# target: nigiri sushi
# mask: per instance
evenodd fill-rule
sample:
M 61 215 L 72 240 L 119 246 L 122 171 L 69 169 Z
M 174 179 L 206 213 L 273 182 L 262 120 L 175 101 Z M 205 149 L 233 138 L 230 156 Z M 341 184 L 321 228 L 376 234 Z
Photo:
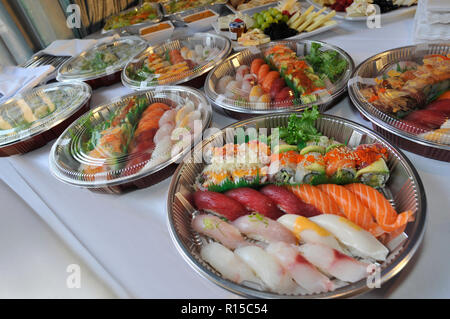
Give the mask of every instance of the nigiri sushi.
M 348 190 L 343 186 L 332 184 L 323 184 L 316 187 L 318 188 L 332 198 L 340 207 L 344 213 L 347 219 L 348 219 L 364 229 L 369 231 L 376 237 L 377 237 L 384 233 L 384 232 L 378 224 L 376 224 L 369 209 L 360 201 L 356 195 Z
M 239 217 L 247 214 L 247 211 L 243 205 L 234 199 L 217 192 L 207 191 L 198 191 L 194 193 L 194 202 L 197 209 L 207 212 L 212 212 L 216 214 L 224 217 L 232 221 Z
M 216 92 L 220 94 L 224 94 L 226 91 L 227 86 L 229 83 L 229 82 L 233 80 L 233 77 L 229 75 L 226 75 L 224 76 L 218 80 L 216 87 Z
M 345 216 L 341 209 L 333 199 L 329 196 L 316 187 L 308 184 L 302 184 L 304 185 L 293 186 L 289 186 L 288 189 L 306 203 L 312 205 L 324 214 L 334 214 L 338 215 Z
M 285 269 L 280 265 L 276 259 L 261 248 L 256 246 L 246 246 L 235 249 L 235 254 L 239 256 L 258 276 L 271 291 L 278 293 L 290 293 L 294 292 L 297 286 Z
M 266 250 L 270 255 L 274 256 L 283 267 L 300 286 L 312 293 L 318 293 L 330 291 L 334 289 L 334 286 L 330 279 L 324 275 L 313 265 L 303 257 L 295 246 L 290 245 L 283 242 L 270 243 L 266 248 Z
M 364 258 L 370 258 L 383 261 L 385 260 L 389 252 L 390 251 L 370 233 L 343 217 L 332 215 L 321 215 L 319 216 L 311 217 L 310 220 L 324 228 L 330 232 L 350 251 L 352 255 Z
M 296 196 L 290 191 L 283 187 L 271 184 L 264 187 L 260 190 L 261 193 L 267 196 L 271 199 L 277 204 L 278 208 L 287 214 L 292 214 L 301 215 L 307 217 L 315 216 L 321 214 L 321 212 L 311 205 L 305 203 Z
M 240 65 L 236 70 L 236 81 L 241 81 L 243 80 L 245 75 L 250 73 L 250 67 L 249 67 L 246 65 Z
M 311 263 L 323 271 L 343 281 L 350 282 L 356 282 L 364 278 L 369 274 L 368 267 L 370 264 L 359 261 L 325 245 L 309 243 L 302 245 L 298 248 L 301 254 Z
M 245 187 L 233 189 L 226 192 L 225 195 L 234 199 L 239 202 L 250 212 L 256 212 L 267 217 L 274 219 L 279 217 L 284 214 L 279 210 L 274 202 L 270 198 L 251 188 Z
M 318 243 L 326 245 L 330 247 L 344 252 L 344 251 L 334 236 L 328 231 L 322 227 L 311 221 L 307 218 L 297 215 L 287 214 L 280 217 L 277 221 L 292 231 L 295 236 L 303 243 Z
M 261 280 L 257 278 L 253 271 L 234 253 L 224 246 L 216 242 L 212 242 L 203 246 L 200 253 L 201 257 L 220 273 L 223 277 L 239 284 L 245 281 L 253 282 L 262 285 Z
M 271 219 L 256 213 L 256 214 L 247 215 L 240 217 L 233 221 L 233 225 L 238 228 L 240 232 L 246 235 L 250 238 L 261 241 L 269 243 L 274 242 L 285 242 L 289 244 L 296 244 L 297 242 L 296 238 L 291 232 L 291 231 L 281 224 Z
M 248 245 L 249 243 L 245 241 L 238 229 L 232 225 L 213 215 L 207 214 L 199 214 L 192 219 L 191 225 L 194 230 L 200 233 L 210 237 L 219 242 L 229 249 L 234 249 L 238 247 Z
M 414 220 L 413 212 L 409 210 L 399 214 L 395 210 L 385 197 L 380 192 L 373 188 L 364 184 L 358 183 L 354 183 L 345 186 L 345 188 L 355 194 L 359 199 L 370 211 L 380 227 L 387 232 L 395 231 L 396 229 L 401 228 L 409 222 Z

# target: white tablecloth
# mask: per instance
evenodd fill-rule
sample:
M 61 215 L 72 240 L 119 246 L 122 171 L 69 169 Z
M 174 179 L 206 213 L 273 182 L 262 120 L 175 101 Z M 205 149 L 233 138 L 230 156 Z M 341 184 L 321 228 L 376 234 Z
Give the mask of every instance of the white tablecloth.
M 0 176 L 12 188 L 49 224 L 120 297 L 161 298 L 233 298 L 237 297 L 199 276 L 180 256 L 170 238 L 166 223 L 166 200 L 170 178 L 150 188 L 135 191 L 122 195 L 103 195 L 63 184 L 51 176 L 48 166 L 49 145 L 24 155 L 0 159 Z M 414 257 L 401 274 L 380 288 L 368 293 L 364 297 L 420 298 L 450 298 L 450 278 L 447 265 L 450 261 L 448 246 L 450 239 L 450 191 L 450 164 L 428 159 L 406 152 L 409 158 L 416 167 L 425 186 L 428 204 L 428 226 L 423 243 Z M 368 29 L 365 23 L 343 23 L 339 28 L 314 38 L 337 45 L 349 53 L 357 64 L 372 55 L 385 50 L 411 44 L 413 19 L 408 16 L 396 21 L 385 21 L 380 29 Z M 119 84 L 96 90 L 93 94 L 92 107 L 113 98 L 129 93 L 129 89 Z M 347 118 L 369 126 L 351 107 L 347 97 L 327 113 Z M 231 124 L 234 120 L 214 112 L 213 125 L 219 127 Z

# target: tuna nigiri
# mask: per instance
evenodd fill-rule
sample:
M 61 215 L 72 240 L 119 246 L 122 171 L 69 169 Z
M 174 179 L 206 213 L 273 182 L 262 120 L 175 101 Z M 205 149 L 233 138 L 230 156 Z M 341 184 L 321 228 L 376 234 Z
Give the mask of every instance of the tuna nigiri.
M 231 198 L 220 193 L 209 191 L 198 191 L 194 193 L 194 203 L 198 210 L 202 210 L 206 212 L 211 212 L 224 217 L 232 221 L 239 217 L 247 214 L 247 211 L 244 206 L 237 201 Z
M 305 184 L 297 186 L 289 186 L 288 189 L 306 203 L 311 205 L 318 209 L 319 211 L 325 214 L 335 214 L 343 216 L 344 215 L 341 209 L 333 199 L 329 196 L 316 187 L 308 184 Z
M 364 184 L 358 183 L 345 185 L 345 188 L 355 194 L 359 199 L 370 211 L 380 227 L 387 232 L 392 232 L 399 228 L 401 228 L 409 222 L 414 220 L 413 212 L 409 210 L 405 212 L 398 214 L 392 206 L 380 192 L 373 188 Z
M 386 247 L 375 238 L 372 234 L 361 228 L 349 220 L 339 216 L 333 215 L 321 215 L 310 218 L 310 220 L 324 228 L 330 232 L 343 244 L 349 249 L 352 255 L 364 258 L 372 258 L 372 259 L 384 261 L 389 251 Z
M 216 240 L 222 244 L 226 247 L 230 249 L 234 249 L 240 246 L 244 246 L 249 244 L 242 236 L 238 229 L 232 225 L 215 216 L 207 214 L 202 214 L 195 216 L 191 223 L 192 228 L 196 231 L 200 233 L 210 237 Z
M 355 194 L 348 190 L 343 186 L 332 184 L 324 184 L 316 186 L 318 188 L 332 198 L 340 207 L 344 211 L 345 217 L 359 226 L 370 232 L 377 237 L 384 233 L 378 224 L 376 224 L 369 209 L 361 202 Z
M 273 242 L 277 242 L 281 241 L 290 244 L 296 244 L 297 242 L 296 238 L 291 232 L 291 231 L 281 224 L 269 218 L 263 216 L 259 214 L 253 214 L 240 217 L 233 222 L 233 225 L 238 228 L 240 232 L 246 235 L 250 238 L 270 243 Z
M 279 264 L 277 260 L 261 248 L 256 246 L 247 246 L 245 247 L 241 247 L 235 250 L 235 254 L 239 256 L 262 280 L 268 287 L 271 291 L 279 293 L 290 293 L 294 292 L 297 286 L 285 269 Z
M 313 265 L 304 258 L 295 247 L 282 242 L 270 244 L 266 249 L 267 252 L 276 258 L 281 265 L 285 268 L 292 277 L 300 286 L 313 293 L 319 293 L 333 290 L 334 284 Z
M 301 254 L 311 263 L 323 271 L 343 281 L 350 282 L 356 282 L 364 278 L 368 275 L 368 268 L 369 264 L 361 262 L 325 245 L 308 243 L 299 247 Z

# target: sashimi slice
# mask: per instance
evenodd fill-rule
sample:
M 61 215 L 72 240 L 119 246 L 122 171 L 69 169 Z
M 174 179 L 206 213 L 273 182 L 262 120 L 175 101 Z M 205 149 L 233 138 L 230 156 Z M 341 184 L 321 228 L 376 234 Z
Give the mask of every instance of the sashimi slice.
M 302 200 L 302 201 L 315 207 L 320 211 L 325 214 L 334 214 L 338 215 L 345 216 L 337 203 L 329 196 L 316 187 L 308 184 L 296 186 L 290 186 L 287 188 Z

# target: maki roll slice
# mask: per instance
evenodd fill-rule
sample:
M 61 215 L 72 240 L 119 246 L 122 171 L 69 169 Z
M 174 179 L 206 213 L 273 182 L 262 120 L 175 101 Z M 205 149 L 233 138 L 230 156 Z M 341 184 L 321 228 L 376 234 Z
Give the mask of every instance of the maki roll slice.
M 343 185 L 344 184 L 352 183 L 355 179 L 357 171 L 356 170 L 356 162 L 353 150 L 346 146 L 341 144 L 334 144 L 328 148 L 324 158 L 326 166 L 326 173 L 329 178 L 331 183 Z
M 354 152 L 354 159 L 355 157 L 357 171 L 355 177 L 356 181 L 376 188 L 380 188 L 384 187 L 390 176 L 389 168 L 386 163 L 388 159 L 388 153 L 386 148 L 379 144 L 375 143 L 376 144 L 363 144 L 358 146 Z
M 269 181 L 275 184 L 295 184 L 296 168 L 298 164 L 302 157 L 299 153 L 294 150 L 285 150 L 287 149 L 292 149 L 291 145 L 284 145 L 280 145 L 280 150 L 283 150 L 283 146 L 284 146 L 285 151 L 280 152 L 271 155 L 271 161 L 268 172 L 269 177 Z
M 323 155 L 319 152 L 310 149 L 311 151 L 304 154 L 298 164 L 296 168 L 295 181 L 299 184 L 307 184 L 316 185 L 325 183 L 329 182 L 326 173 L 326 168 L 324 159 Z

